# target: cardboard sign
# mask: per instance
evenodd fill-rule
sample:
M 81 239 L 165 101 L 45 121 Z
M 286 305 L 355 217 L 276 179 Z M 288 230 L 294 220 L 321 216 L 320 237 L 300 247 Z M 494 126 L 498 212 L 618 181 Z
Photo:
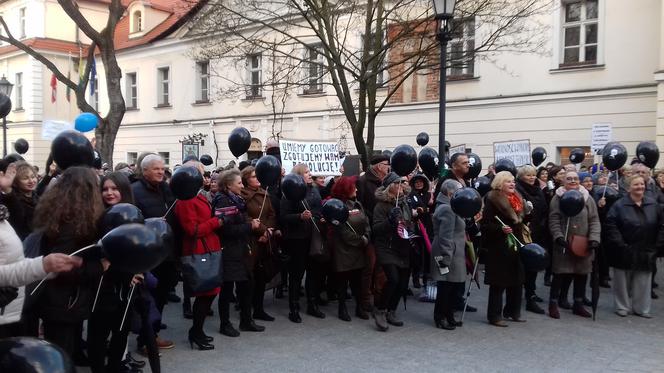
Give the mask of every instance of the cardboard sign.
M 286 173 L 290 173 L 293 167 L 298 164 L 303 163 L 307 165 L 312 175 L 317 176 L 341 176 L 340 167 L 343 163 L 344 158 L 340 157 L 338 144 L 335 142 L 322 142 L 283 140 L 282 138 L 279 142 L 282 165 Z
M 74 128 L 73 123 L 69 123 L 65 121 L 49 120 L 45 120 L 42 125 L 41 136 L 43 140 L 54 140 L 57 135 L 66 130 L 73 130 Z
M 612 138 L 612 127 L 611 123 L 596 123 L 592 125 L 591 142 L 591 151 L 596 154 L 604 148 L 608 142 L 610 142 Z
M 466 148 L 465 144 L 460 144 L 462 145 L 459 145 L 452 147 L 449 148 L 449 155 L 451 156 L 457 153 L 461 153 L 465 154 L 466 152 Z
M 511 140 L 513 141 L 499 142 L 494 142 L 494 161 L 507 158 L 511 160 L 518 167 L 527 164 L 531 164 L 531 157 L 530 144 L 529 140 Z

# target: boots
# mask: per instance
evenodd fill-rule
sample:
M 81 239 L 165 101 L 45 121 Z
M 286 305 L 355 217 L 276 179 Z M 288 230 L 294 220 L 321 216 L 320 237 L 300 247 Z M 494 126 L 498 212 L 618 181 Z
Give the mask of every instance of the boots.
M 299 303 L 291 303 L 290 306 L 290 311 L 288 316 L 289 320 L 295 323 L 301 323 L 302 321 L 299 311 L 300 307 L 299 308 Z
M 534 296 L 528 299 L 526 305 L 526 310 L 537 314 L 545 314 L 545 312 L 539 305 L 536 300 Z
M 193 349 L 195 344 L 199 350 L 210 350 L 214 349 L 214 345 L 210 344 L 206 339 L 205 335 L 199 332 L 197 333 L 190 329 L 188 334 L 188 338 L 190 343 L 190 347 Z
M 351 318 L 349 314 L 345 303 L 343 300 L 339 300 L 338 309 L 338 317 L 340 320 L 347 321 L 351 321 Z
M 396 316 L 396 315 L 395 311 L 391 311 L 393 310 L 389 311 L 388 311 L 386 315 L 386 319 L 387 323 L 391 324 L 391 325 L 399 327 L 403 326 L 403 321 L 399 320 Z
M 191 303 L 190 298 L 186 297 L 185 297 L 182 303 L 183 317 L 186 319 L 193 319 L 193 315 Z
M 572 309 L 573 313 L 574 314 L 583 317 L 588 318 L 592 317 L 592 314 L 585 308 L 582 300 L 578 301 L 575 301 Z
M 323 319 L 325 318 L 325 314 L 321 311 L 320 310 L 317 303 L 315 299 L 310 299 L 307 306 L 307 314 L 317 318 Z
M 256 324 L 253 319 L 248 319 L 240 322 L 239 327 L 240 331 L 262 332 L 265 330 L 265 327 Z
M 359 301 L 358 304 L 356 306 L 355 312 L 355 316 L 359 318 L 364 320 L 368 320 L 369 319 L 369 315 L 368 314 L 359 304 Z
M 556 319 L 560 319 L 560 314 L 559 310 L 558 305 L 557 303 L 552 301 L 552 302 L 549 303 L 549 316 L 552 318 Z
M 373 313 L 373 318 L 374 316 L 376 326 L 379 331 L 387 331 L 389 327 L 386 320 L 386 310 L 382 310 L 376 309 Z

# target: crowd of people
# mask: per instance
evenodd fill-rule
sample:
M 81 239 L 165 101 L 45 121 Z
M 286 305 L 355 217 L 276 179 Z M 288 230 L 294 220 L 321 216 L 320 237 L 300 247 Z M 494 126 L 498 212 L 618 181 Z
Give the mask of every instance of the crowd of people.
M 306 196 L 300 200 L 284 198 L 279 185 L 261 186 L 254 166 L 247 161 L 210 171 L 195 159 L 177 167 L 192 167 L 204 177 L 203 187 L 193 199 L 177 201 L 169 187 L 170 172 L 159 155 L 145 152 L 134 165 L 119 163 L 113 172 L 81 166 L 61 170 L 50 159 L 44 176 L 25 161 L 0 160 L 0 337 L 39 336 L 63 348 L 78 364 L 90 366 L 93 372 L 138 372 L 147 364 L 127 352 L 129 333 L 137 335 L 138 352 L 148 358 L 152 372 L 159 372 L 159 350 L 174 348 L 174 343 L 158 336 L 168 321 L 161 318 L 168 302 L 182 302 L 182 317 L 193 320 L 187 336 L 192 349 L 214 350 L 216 337 L 205 334 L 204 323 L 215 311 L 212 303 L 217 299 L 220 335 L 236 338 L 245 332 L 263 332 L 275 318 L 263 307 L 265 291 L 273 288 L 277 298 L 287 298 L 291 323 L 303 323 L 300 296 L 306 297 L 305 315 L 323 319 L 329 302 L 337 302 L 337 317 L 344 322 L 372 319 L 378 331 L 405 326 L 396 311 L 401 300 L 419 289 L 420 300 L 433 303 L 433 326 L 450 331 L 463 325 L 458 312 L 478 312 L 465 298 L 467 283 L 479 261 L 489 293 L 486 315 L 489 325 L 506 328 L 512 322 L 524 322 L 522 303 L 527 311 L 561 319 L 561 308 L 586 319 L 592 315 L 587 294 L 590 274 L 597 276 L 600 286 L 613 288 L 615 314 L 649 318 L 652 299 L 656 299 L 656 258 L 664 253 L 664 171 L 653 172 L 636 159 L 616 172 L 607 172 L 599 165 L 584 171 L 573 165 L 521 166 L 516 173 L 488 168 L 489 191 L 484 195 L 482 210 L 472 218 L 461 218 L 450 204 L 458 189 L 476 186 L 468 179 L 469 157 L 462 153 L 452 154 L 445 175 L 434 181 L 416 170 L 403 178 L 390 170 L 390 157 L 376 154 L 361 176 L 314 177 L 304 163 L 291 169 L 306 183 Z M 169 256 L 148 273 L 124 273 L 102 256 L 92 254 L 68 255 L 95 243 L 106 233 L 101 223 L 106 210 L 120 203 L 136 205 L 144 218 L 164 218 L 173 229 L 175 245 Z M 221 253 L 218 285 L 200 292 L 184 276 L 182 300 L 174 292 L 182 273 L 180 257 Z M 537 288 L 539 273 L 524 267 L 517 246 L 534 241 L 549 252 L 550 262 L 543 275 L 549 294 Z M 324 204 L 331 198 L 340 200 L 349 212 L 345 224 L 328 223 L 321 212 Z M 579 191 L 586 202 L 581 212 L 571 217 L 562 212 L 559 200 L 569 190 Z M 235 328 L 231 316 L 233 309 L 239 310 L 239 324 Z M 39 288 L 34 284 L 48 275 L 48 280 Z M 348 311 L 347 302 L 354 300 L 354 312 Z M 128 322 L 122 323 L 129 308 Z

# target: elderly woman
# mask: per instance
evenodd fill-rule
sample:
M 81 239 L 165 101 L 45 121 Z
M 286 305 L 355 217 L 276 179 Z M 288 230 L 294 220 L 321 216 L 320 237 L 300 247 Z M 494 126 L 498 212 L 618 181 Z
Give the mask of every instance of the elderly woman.
M 454 192 L 462 188 L 461 184 L 455 180 L 449 179 L 442 183 L 440 192 L 436 200 L 437 204 L 433 217 L 433 226 L 436 233 L 431 250 L 431 278 L 437 282 L 437 291 L 434 312 L 434 321 L 437 328 L 448 330 L 453 330 L 462 324 L 454 319 L 454 310 L 455 294 L 459 294 L 459 287 L 463 293 L 466 276 L 465 251 L 465 221 L 453 212 L 450 203 L 450 199 Z
M 578 174 L 574 171 L 566 172 L 564 186 L 557 189 L 550 205 L 549 222 L 550 232 L 554 241 L 553 249 L 552 268 L 554 274 L 550 292 L 549 314 L 551 318 L 560 319 L 560 314 L 558 309 L 561 289 L 567 285 L 573 280 L 574 284 L 574 303 L 572 307 L 574 314 L 584 317 L 593 316 L 584 308 L 585 292 L 587 278 L 592 269 L 593 251 L 599 247 L 601 227 L 596 204 L 585 188 L 581 186 Z M 580 213 L 572 217 L 565 216 L 560 208 L 560 199 L 565 192 L 570 190 L 578 190 L 584 197 L 585 205 Z M 590 252 L 587 256 L 578 256 L 571 251 L 571 241 L 573 236 L 583 236 L 587 238 Z
M 490 287 L 487 317 L 490 324 L 500 327 L 508 327 L 503 318 L 517 322 L 524 322 L 520 315 L 521 309 L 521 288 L 524 282 L 524 269 L 518 254 L 518 247 L 507 237 L 511 232 L 519 241 L 524 242 L 524 233 L 528 230 L 523 222 L 526 203 L 516 189 L 515 179 L 509 171 L 500 171 L 491 183 L 492 190 L 485 195 L 485 204 L 481 226 L 483 240 L 489 246 L 486 267 L 486 273 Z M 503 296 L 506 292 L 506 303 L 503 309 Z
M 527 223 L 531 233 L 532 241 L 546 248 L 550 248 L 550 236 L 548 230 L 548 204 L 545 196 L 536 178 L 536 169 L 531 165 L 524 165 L 518 169 L 516 188 L 526 202 L 533 206 L 527 218 Z M 526 310 L 532 312 L 539 314 L 543 314 L 546 312 L 537 303 L 544 301 L 535 293 L 536 287 L 537 272 L 529 271 L 525 271 L 525 281 L 524 285 L 526 301 Z
M 628 194 L 616 202 L 611 209 L 607 217 L 604 231 L 605 245 L 608 251 L 610 264 L 614 269 L 613 276 L 613 286 L 615 313 L 624 318 L 631 311 L 638 316 L 650 318 L 651 294 L 651 277 L 652 267 L 658 251 L 664 244 L 664 232 L 661 228 L 664 221 L 664 216 L 656 201 L 652 198 L 645 195 L 646 184 L 644 178 L 638 174 L 627 179 Z
M 372 227 L 377 257 L 377 263 L 381 265 L 387 279 L 382 295 L 376 302 L 374 314 L 375 322 L 379 331 L 388 331 L 388 324 L 395 326 L 403 326 L 403 322 L 397 319 L 395 312 L 401 298 L 407 290 L 409 277 L 411 241 L 408 237 L 413 230 L 413 222 L 412 211 L 406 200 L 409 192 L 408 182 L 405 177 L 399 177 L 395 172 L 389 172 L 382 181 L 382 186 L 377 189 L 375 193 L 377 203 L 373 212 L 373 223 Z

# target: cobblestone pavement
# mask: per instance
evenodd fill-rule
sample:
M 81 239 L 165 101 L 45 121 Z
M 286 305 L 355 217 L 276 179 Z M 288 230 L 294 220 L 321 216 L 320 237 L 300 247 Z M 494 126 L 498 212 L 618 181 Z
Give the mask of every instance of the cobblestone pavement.
M 301 324 L 294 324 L 287 320 L 287 299 L 274 299 L 271 292 L 266 293 L 266 311 L 278 318 L 275 322 L 260 322 L 268 328 L 264 333 L 243 333 L 238 339 L 219 335 L 218 311 L 205 322 L 206 333 L 214 337 L 215 351 L 191 350 L 185 338 L 191 323 L 181 317 L 181 304 L 167 304 L 165 320 L 169 328 L 160 334 L 176 343 L 175 349 L 162 351 L 162 371 L 167 372 L 429 372 L 453 371 L 474 372 L 607 372 L 664 372 L 664 290 L 658 290 L 663 299 L 653 301 L 652 320 L 630 315 L 624 319 L 613 314 L 611 289 L 602 289 L 597 320 L 584 319 L 563 310 L 560 321 L 523 311 L 526 323 L 510 323 L 509 328 L 498 328 L 488 325 L 485 318 L 488 287 L 483 285 L 481 290 L 474 289 L 470 303 L 479 308 L 479 312 L 467 314 L 463 327 L 448 331 L 434 328 L 432 319 L 433 303 L 419 303 L 413 296 L 408 298 L 406 311 L 401 303 L 398 313 L 405 323 L 404 328 L 391 327 L 385 334 L 375 330 L 373 320 L 365 321 L 354 317 L 352 322 L 343 322 L 336 317 L 336 301 L 322 308 L 328 318 L 321 320 L 305 315 Z M 547 299 L 549 288 L 542 285 L 541 278 L 537 294 Z M 237 328 L 238 314 L 233 311 L 233 322 Z M 659 282 L 664 289 L 664 276 L 659 275 Z M 129 343 L 133 349 L 135 341 L 132 336 Z

